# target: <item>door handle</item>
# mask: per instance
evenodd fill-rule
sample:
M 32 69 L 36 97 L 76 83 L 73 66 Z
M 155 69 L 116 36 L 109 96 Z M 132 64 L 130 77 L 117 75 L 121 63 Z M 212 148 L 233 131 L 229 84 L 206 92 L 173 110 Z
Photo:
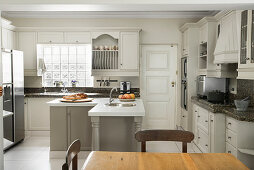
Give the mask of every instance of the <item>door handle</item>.
M 175 86 L 175 82 L 173 80 L 171 83 L 172 88 L 173 87 Z

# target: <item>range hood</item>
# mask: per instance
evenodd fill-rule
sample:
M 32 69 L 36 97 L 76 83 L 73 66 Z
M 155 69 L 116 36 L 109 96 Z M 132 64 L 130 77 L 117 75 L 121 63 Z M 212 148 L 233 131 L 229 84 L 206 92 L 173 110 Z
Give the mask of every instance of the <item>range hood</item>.
M 236 11 L 233 11 L 221 19 L 221 23 L 220 25 L 221 31 L 217 40 L 217 41 L 214 53 L 214 63 L 218 64 L 237 63 L 238 61 L 239 44 L 240 28 L 240 15 L 238 15 Z

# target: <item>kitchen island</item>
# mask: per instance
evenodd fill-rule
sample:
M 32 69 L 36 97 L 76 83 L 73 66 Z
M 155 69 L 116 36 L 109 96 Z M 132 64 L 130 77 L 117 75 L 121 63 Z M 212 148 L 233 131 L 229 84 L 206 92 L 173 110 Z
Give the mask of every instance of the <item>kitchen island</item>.
M 74 103 L 61 102 L 59 98 L 48 102 L 50 109 L 50 151 L 64 151 L 71 142 L 77 138 L 81 139 L 81 150 L 91 150 L 95 151 L 100 150 L 109 150 L 113 145 L 117 148 L 112 149 L 117 151 L 120 147 L 120 143 L 124 143 L 124 145 L 129 146 L 124 150 L 129 151 L 136 151 L 138 146 L 134 138 L 134 132 L 141 130 L 142 118 L 145 114 L 143 103 L 141 99 L 137 99 L 132 102 L 123 102 L 126 103 L 131 103 L 136 105 L 127 107 L 119 106 L 109 106 L 104 104 L 110 103 L 108 98 L 95 98 L 92 102 Z M 112 103 L 122 103 L 117 98 Z M 104 147 L 101 147 L 101 143 L 104 143 Z

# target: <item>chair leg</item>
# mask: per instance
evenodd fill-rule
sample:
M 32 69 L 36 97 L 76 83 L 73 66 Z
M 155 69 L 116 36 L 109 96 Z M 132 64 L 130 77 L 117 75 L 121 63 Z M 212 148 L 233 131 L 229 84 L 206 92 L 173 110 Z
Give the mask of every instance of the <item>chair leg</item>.
M 146 142 L 141 142 L 141 152 L 146 152 Z
M 78 156 L 77 155 L 73 158 L 72 163 L 72 170 L 78 170 Z
M 184 142 L 182 144 L 182 153 L 187 153 L 187 144 L 188 143 Z

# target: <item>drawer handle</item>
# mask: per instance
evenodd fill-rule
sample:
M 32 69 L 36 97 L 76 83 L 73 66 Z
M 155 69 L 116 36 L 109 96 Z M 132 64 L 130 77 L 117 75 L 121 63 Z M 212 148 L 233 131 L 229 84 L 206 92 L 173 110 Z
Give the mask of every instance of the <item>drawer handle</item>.
M 228 151 L 228 153 L 231 153 L 231 151 Z
M 195 112 L 197 112 L 196 110 Z

